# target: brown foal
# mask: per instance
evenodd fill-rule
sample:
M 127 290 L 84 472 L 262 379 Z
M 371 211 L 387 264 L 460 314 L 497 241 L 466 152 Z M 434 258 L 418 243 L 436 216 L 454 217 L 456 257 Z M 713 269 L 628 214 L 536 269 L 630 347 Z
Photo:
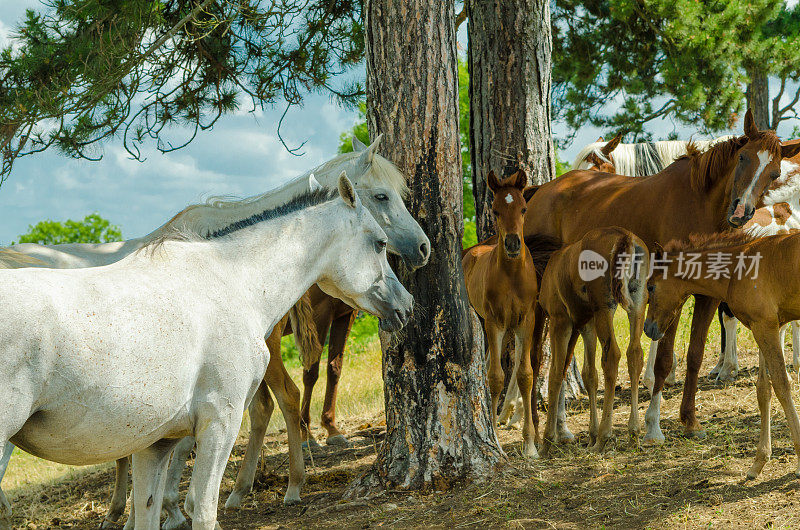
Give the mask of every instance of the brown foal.
M 537 292 L 536 272 L 532 257 L 522 237 L 523 217 L 526 210 L 525 187 L 528 179 L 522 170 L 499 182 L 493 171 L 489 173 L 487 182 L 494 195 L 492 209 L 498 232 L 498 244 L 478 244 L 465 251 L 462 260 L 466 285 L 470 303 L 483 321 L 489 349 L 488 380 L 492 402 L 492 425 L 496 425 L 498 403 L 504 382 L 504 374 L 501 364 L 504 336 L 508 333 L 513 333 L 515 338 L 515 368 L 517 383 L 523 398 L 523 456 L 537 459 L 537 454 L 530 399 L 533 385 L 533 375 L 530 352 Z
M 647 301 L 646 283 L 649 267 L 648 249 L 643 241 L 627 230 L 617 227 L 591 230 L 580 240 L 554 253 L 550 259 L 544 274 L 539 295 L 539 303 L 550 318 L 551 362 L 548 385 L 548 405 L 542 454 L 546 455 L 557 440 L 556 429 L 557 400 L 573 353 L 578 334 L 583 337 L 586 353 L 582 374 L 589 396 L 590 424 L 590 450 L 600 452 L 612 435 L 613 408 L 618 366 L 621 356 L 614 332 L 614 314 L 618 304 L 627 312 L 630 330 L 630 341 L 626 352 L 631 386 L 631 410 L 628 428 L 633 436 L 639 433 L 638 398 L 638 384 L 643 362 L 640 340 L 642 332 Z M 595 358 L 596 341 L 599 337 L 602 349 L 602 363 L 605 385 L 602 421 L 598 427 L 596 400 L 597 388 L 597 374 Z
M 757 396 L 761 419 L 761 430 L 755 460 L 747 475 L 751 479 L 758 476 L 771 454 L 770 412 L 771 384 L 785 413 L 796 454 L 800 456 L 800 423 L 791 394 L 791 389 L 785 366 L 780 338 L 780 328 L 788 322 L 800 319 L 800 279 L 797 274 L 796 265 L 800 259 L 800 234 L 776 235 L 755 239 L 742 233 L 704 237 L 695 237 L 686 242 L 668 244 L 660 259 L 666 262 L 665 273 L 656 272 L 648 283 L 650 294 L 650 306 L 644 332 L 655 341 L 674 324 L 685 299 L 692 294 L 700 294 L 711 298 L 724 300 L 736 317 L 751 330 L 760 349 L 757 385 Z M 711 277 L 705 273 L 712 262 L 720 263 L 720 255 L 728 256 L 730 260 L 727 276 Z M 695 254 L 702 274 L 692 273 L 676 259 L 681 251 L 684 256 Z M 742 270 L 737 270 L 740 254 L 747 260 L 759 257 L 756 271 L 752 269 L 752 261 L 745 261 Z M 800 461 L 795 473 L 800 476 Z
M 657 174 L 646 177 L 628 177 L 582 170 L 571 171 L 541 186 L 529 201 L 524 230 L 525 235 L 541 234 L 558 238 L 567 243 L 576 242 L 592 228 L 617 225 L 626 228 L 641 238 L 648 247 L 654 248 L 656 242 L 663 244 L 674 239 L 684 239 L 692 232 L 715 233 L 730 227 L 740 227 L 751 218 L 760 199 L 774 178 L 780 175 L 780 159 L 796 155 L 800 150 L 797 145 L 782 146 L 774 132 L 757 130 L 752 115 L 748 110 L 745 119 L 745 135 L 720 142 L 701 154 L 690 147 L 690 152 Z M 702 430 L 696 418 L 694 401 L 698 376 L 708 329 L 719 301 L 699 294 L 695 303 L 680 417 L 689 435 Z M 671 371 L 673 343 L 678 323 L 673 323 L 658 346 L 653 395 L 646 419 L 647 428 L 646 441 L 657 442 L 664 440 L 659 425 L 661 392 L 665 377 Z M 534 352 L 541 350 L 542 327 L 537 322 Z

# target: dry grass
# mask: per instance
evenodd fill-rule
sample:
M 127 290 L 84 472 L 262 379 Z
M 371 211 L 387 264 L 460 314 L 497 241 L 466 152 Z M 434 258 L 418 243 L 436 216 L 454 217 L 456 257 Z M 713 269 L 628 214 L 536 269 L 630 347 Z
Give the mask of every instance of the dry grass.
M 370 501 L 350 504 L 340 502 L 340 495 L 348 482 L 371 466 L 381 435 L 366 427 L 382 425 L 382 390 L 377 343 L 347 352 L 340 396 L 340 424 L 356 443 L 352 449 L 328 448 L 306 460 L 308 480 L 303 492 L 304 503 L 296 507 L 281 506 L 286 480 L 285 434 L 280 430 L 282 420 L 275 419 L 263 451 L 262 467 L 253 492 L 240 511 L 219 514 L 223 528 L 331 527 L 364 528 L 371 526 L 421 527 L 598 528 L 709 528 L 800 527 L 800 482 L 793 477 L 796 460 L 783 413 L 773 399 L 773 456 L 759 480 L 748 482 L 742 479 L 752 460 L 758 435 L 759 420 L 755 396 L 756 357 L 751 334 L 741 329 L 739 338 L 741 375 L 735 383 L 723 388 L 701 377 L 697 412 L 707 431 L 705 440 L 684 439 L 678 416 L 681 388 L 666 389 L 662 425 L 668 443 L 657 448 L 643 447 L 624 433 L 629 407 L 629 387 L 624 367 L 620 371 L 622 391 L 616 393 L 615 438 L 602 456 L 586 452 L 588 419 L 585 399 L 570 404 L 569 425 L 578 437 L 577 443 L 557 449 L 552 459 L 527 462 L 520 457 L 521 438 L 518 430 L 501 430 L 500 438 L 511 460 L 503 472 L 488 482 L 465 484 L 449 492 L 425 494 L 386 493 Z M 14 526 L 95 528 L 107 507 L 113 475 L 109 469 L 76 471 L 16 456 L 11 465 L 20 464 L 7 478 L 16 481 L 10 495 L 15 511 Z M 222 485 L 221 507 L 232 488 L 246 440 L 239 439 Z M 715 362 L 720 330 L 713 325 L 701 373 L 707 373 Z M 675 342 L 680 358 L 688 341 L 688 327 L 684 322 Z M 317 421 L 324 383 L 320 381 L 312 419 Z M 621 313 L 616 321 L 621 339 L 627 324 Z M 642 414 L 649 401 L 649 392 L 640 392 Z M 188 485 L 188 472 L 182 483 L 183 495 Z M 295 377 L 299 368 L 289 367 Z

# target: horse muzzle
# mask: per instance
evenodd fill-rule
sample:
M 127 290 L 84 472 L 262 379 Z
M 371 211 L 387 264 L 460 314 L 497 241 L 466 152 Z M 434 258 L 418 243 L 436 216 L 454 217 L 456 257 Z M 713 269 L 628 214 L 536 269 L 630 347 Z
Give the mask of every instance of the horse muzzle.
M 389 332 L 393 332 L 398 331 L 403 328 L 410 318 L 413 312 L 413 309 L 404 310 L 406 309 L 396 309 L 387 316 L 379 319 L 379 327 L 382 331 Z
M 645 320 L 644 327 L 644 332 L 646 336 L 652 340 L 656 341 L 661 339 L 664 334 L 659 328 L 658 323 L 653 320 L 649 318 Z
M 755 208 L 740 201 L 740 199 L 735 199 L 732 203 L 728 214 L 727 221 L 733 228 L 739 228 L 749 221 L 753 216 L 755 212 Z
M 521 250 L 521 237 L 517 234 L 507 234 L 504 239 L 504 245 L 507 255 L 511 258 L 515 258 L 520 256 Z

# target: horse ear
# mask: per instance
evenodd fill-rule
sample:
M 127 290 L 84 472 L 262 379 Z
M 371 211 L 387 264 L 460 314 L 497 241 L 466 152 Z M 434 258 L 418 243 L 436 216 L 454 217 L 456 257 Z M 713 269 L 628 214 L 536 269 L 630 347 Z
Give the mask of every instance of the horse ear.
M 744 133 L 748 138 L 755 139 L 759 136 L 759 131 L 755 124 L 755 123 L 752 111 L 749 107 L 745 115 L 744 124 Z
M 365 147 L 361 152 L 359 159 L 359 163 L 362 168 L 367 168 L 371 166 L 372 162 L 380 144 L 384 134 L 379 134 L 376 138 L 370 145 Z
M 537 185 L 529 186 L 524 189 L 523 191 L 523 195 L 524 199 L 526 202 L 530 201 L 530 200 L 539 188 L 538 184 Z
M 610 156 L 613 151 L 617 148 L 620 143 L 622 138 L 622 134 L 618 134 L 601 149 L 601 151 L 606 157 Z
M 352 208 L 356 209 L 359 205 L 358 197 L 351 182 L 344 171 L 340 175 L 338 182 L 338 190 L 340 195 L 346 204 Z
M 800 141 L 792 144 L 786 145 L 781 145 L 781 158 L 792 158 L 800 153 Z
M 604 137 L 603 136 L 599 136 L 597 142 L 602 142 L 604 141 Z
M 520 168 L 514 176 L 515 178 L 511 184 L 522 192 L 527 184 L 527 176 L 525 171 Z
M 309 191 L 314 192 L 319 190 L 323 187 L 321 185 L 315 177 L 316 176 L 312 173 L 309 177 Z
M 356 136 L 352 136 L 352 145 L 353 151 L 358 152 L 364 151 L 367 147 L 364 143 L 359 140 Z
M 487 183 L 490 189 L 494 192 L 500 187 L 500 183 L 497 178 L 494 170 L 490 170 L 487 179 Z

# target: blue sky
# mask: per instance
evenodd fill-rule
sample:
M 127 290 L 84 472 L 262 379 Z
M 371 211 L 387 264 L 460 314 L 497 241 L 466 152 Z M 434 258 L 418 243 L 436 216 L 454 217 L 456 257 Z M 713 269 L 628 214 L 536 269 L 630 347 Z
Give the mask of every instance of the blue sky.
M 166 155 L 145 147 L 146 162 L 132 161 L 117 141 L 103 145 L 104 159 L 99 162 L 69 159 L 52 151 L 18 160 L 10 177 L 0 188 L 0 242 L 8 243 L 27 230 L 28 225 L 47 218 L 56 220 L 79 219 L 91 212 L 97 212 L 121 226 L 125 237 L 135 237 L 151 231 L 185 206 L 211 195 L 247 196 L 265 191 L 335 155 L 340 133 L 355 122 L 355 112 L 339 107 L 325 96 L 309 95 L 303 106 L 290 109 L 282 129 L 282 135 L 290 146 L 306 141 L 301 158 L 289 154 L 278 141 L 275 129 L 284 107 L 280 102 L 275 108 L 255 113 L 243 111 L 222 118 L 213 129 L 202 133 L 186 148 Z M 37 7 L 38 0 L 0 0 L 0 44 L 4 43 L 27 7 Z M 573 143 L 561 153 L 563 159 L 570 160 L 581 146 L 596 139 L 601 131 L 588 127 L 579 132 Z M 681 137 L 688 137 L 696 131 L 674 125 L 667 120 L 650 125 L 656 137 L 664 136 L 675 129 Z M 462 52 L 466 42 L 465 23 L 458 34 Z M 556 122 L 553 129 L 556 135 L 566 133 L 565 128 Z M 787 125 L 778 132 L 786 136 L 792 128 Z M 363 69 L 355 75 L 364 76 Z

